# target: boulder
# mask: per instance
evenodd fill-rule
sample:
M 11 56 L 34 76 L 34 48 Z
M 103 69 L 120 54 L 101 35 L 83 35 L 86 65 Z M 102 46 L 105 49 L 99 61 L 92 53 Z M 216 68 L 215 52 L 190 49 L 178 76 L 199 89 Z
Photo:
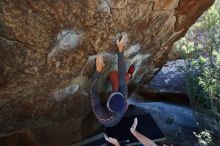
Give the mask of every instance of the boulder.
M 40 0 L 36 1 L 32 0 L 0 0 L 0 9 L 0 130 L 1 142 L 3 137 L 9 138 L 13 134 L 22 133 L 21 136 L 29 137 L 37 143 L 48 146 L 52 145 L 61 146 L 71 144 L 97 132 L 101 128 L 91 111 L 90 98 L 88 93 L 91 75 L 94 70 L 94 61 L 96 53 L 102 53 L 105 60 L 106 66 L 99 83 L 100 89 L 100 93 L 106 90 L 106 78 L 109 71 L 117 68 L 117 57 L 114 43 L 117 38 L 119 33 L 122 32 L 127 35 L 127 48 L 125 52 L 126 67 L 128 68 L 130 64 L 134 64 L 136 68 L 133 78 L 128 85 L 132 85 L 146 84 L 162 66 L 167 60 L 170 51 L 174 42 L 183 36 L 191 25 L 196 21 L 199 16 L 213 4 L 214 0 L 166 0 L 162 2 L 159 0 L 140 0 L 136 1 L 132 0 L 85 0 L 81 1 L 77 0 Z
M 146 87 L 155 91 L 163 93 L 174 93 L 187 94 L 186 91 L 185 72 L 182 70 L 186 67 L 183 59 L 178 59 L 180 60 L 172 61 L 167 61 L 167 62 L 155 76 L 149 83 Z
M 148 84 L 141 86 L 137 90 L 139 94 L 143 96 L 145 100 L 152 100 L 165 101 L 179 103 L 183 104 L 185 103 L 189 105 L 189 100 L 187 96 L 187 91 L 186 74 L 184 71 L 186 67 L 185 62 L 183 59 L 179 59 L 175 61 L 167 61 L 166 63 L 161 69 Z

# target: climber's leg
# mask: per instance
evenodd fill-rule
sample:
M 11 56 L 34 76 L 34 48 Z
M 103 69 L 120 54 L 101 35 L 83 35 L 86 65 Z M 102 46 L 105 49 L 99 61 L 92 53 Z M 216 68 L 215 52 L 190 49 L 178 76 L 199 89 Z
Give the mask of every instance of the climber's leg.
M 118 85 L 119 87 L 118 82 L 118 72 L 116 71 L 111 71 L 108 76 L 108 78 L 111 84 L 112 90 L 114 92 L 118 91 Z
M 118 71 L 111 71 L 108 76 L 108 78 L 110 82 L 112 87 L 112 91 L 114 92 L 118 91 L 119 84 Z M 134 65 L 131 65 L 128 70 L 128 71 L 125 76 L 126 84 L 131 78 L 132 80 L 132 76 L 134 72 L 135 67 L 134 69 Z

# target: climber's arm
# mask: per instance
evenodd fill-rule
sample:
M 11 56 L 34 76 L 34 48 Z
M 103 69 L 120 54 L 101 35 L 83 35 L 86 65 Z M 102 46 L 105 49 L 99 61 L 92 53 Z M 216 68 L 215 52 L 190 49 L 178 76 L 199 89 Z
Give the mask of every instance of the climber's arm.
M 118 64 L 119 80 L 119 92 L 120 92 L 125 96 L 123 97 L 127 98 L 127 87 L 125 79 L 125 73 L 126 75 L 125 69 L 124 56 L 124 52 L 118 52 Z
M 103 61 L 103 59 L 101 55 L 98 55 L 96 58 L 96 70 L 94 74 L 93 75 L 91 84 L 90 93 L 92 105 L 92 107 L 95 113 L 96 113 L 95 110 L 96 112 L 96 108 L 101 106 L 101 103 L 99 95 L 97 94 L 98 82 L 99 77 L 102 70 L 105 65 Z
M 93 75 L 90 89 L 90 94 L 92 106 L 94 113 L 97 113 L 97 109 L 99 109 L 101 105 L 101 103 L 99 95 L 97 94 L 98 82 L 97 84 L 100 74 L 100 73 L 96 71 Z
M 96 71 L 93 75 L 90 90 L 91 102 L 93 111 L 95 115 L 102 124 L 107 125 L 112 122 L 112 118 L 114 116 L 110 114 L 102 104 L 100 100 L 100 98 L 97 92 L 98 84 L 98 80 L 103 67 L 104 67 L 103 59 L 102 56 L 97 56 L 96 59 Z
M 119 80 L 119 92 L 120 92 L 125 96 L 123 97 L 127 98 L 127 87 L 125 79 L 126 72 L 124 59 L 124 55 L 125 41 L 125 37 L 122 35 L 121 39 L 117 40 L 116 44 L 117 42 L 118 54 L 118 64 Z

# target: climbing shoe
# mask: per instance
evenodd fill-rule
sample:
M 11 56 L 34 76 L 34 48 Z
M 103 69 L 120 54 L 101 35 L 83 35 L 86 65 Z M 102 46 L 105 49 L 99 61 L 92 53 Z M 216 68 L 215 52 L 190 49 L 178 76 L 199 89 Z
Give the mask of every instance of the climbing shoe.
M 130 74 L 129 79 L 132 79 L 133 74 L 135 70 L 135 66 L 133 65 L 131 65 L 128 70 L 127 74 Z

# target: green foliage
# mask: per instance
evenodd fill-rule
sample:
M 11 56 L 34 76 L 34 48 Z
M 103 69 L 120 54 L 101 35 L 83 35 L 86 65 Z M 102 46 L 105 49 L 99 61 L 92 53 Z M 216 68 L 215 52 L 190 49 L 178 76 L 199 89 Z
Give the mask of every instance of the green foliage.
M 193 133 L 198 139 L 198 143 L 201 144 L 207 145 L 211 143 L 212 142 L 212 138 L 211 135 L 208 130 L 204 129 L 206 130 L 199 132 L 201 133 L 196 134 L 198 133 L 194 132 Z
M 184 38 L 183 38 L 175 44 L 177 49 L 179 49 L 184 59 L 185 59 L 186 67 L 185 71 L 187 76 L 187 89 L 191 103 L 194 108 L 201 109 L 205 109 L 208 113 L 208 115 L 212 117 L 215 123 L 220 123 L 220 0 L 216 0 L 214 5 L 206 12 L 200 18 L 189 30 Z

